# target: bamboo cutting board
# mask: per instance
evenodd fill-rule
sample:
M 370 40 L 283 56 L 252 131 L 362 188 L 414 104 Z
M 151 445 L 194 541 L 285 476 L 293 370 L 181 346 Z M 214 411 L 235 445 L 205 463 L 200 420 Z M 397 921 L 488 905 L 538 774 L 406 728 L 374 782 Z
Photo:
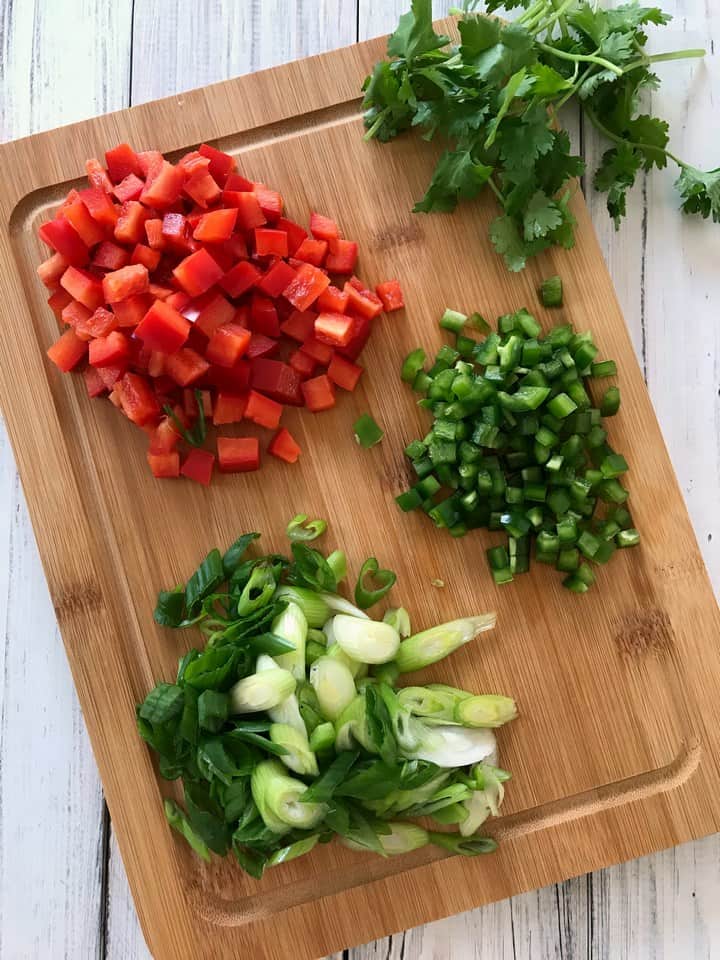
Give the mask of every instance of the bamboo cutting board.
M 716 692 L 720 683 L 720 618 L 675 478 L 581 197 L 574 198 L 579 227 L 576 250 L 546 255 L 518 277 L 509 275 L 486 241 L 487 223 L 495 213 L 490 198 L 449 216 L 418 217 L 408 213 L 433 169 L 427 146 L 410 137 L 385 147 L 361 143 L 358 85 L 385 45 L 376 41 L 1 146 L 0 235 L 4 311 L 0 320 L 0 394 L 51 591 L 141 921 L 155 958 L 214 959 L 252 950 L 257 958 L 313 958 L 359 942 L 715 831 L 720 827 L 720 728 Z M 185 578 L 212 545 L 225 546 L 242 530 L 263 530 L 266 549 L 284 549 L 285 522 L 300 510 L 331 521 L 327 545 L 346 548 L 354 574 L 371 552 L 399 574 L 393 598 L 409 607 L 416 627 L 492 608 L 498 610 L 498 630 L 426 673 L 472 689 L 514 694 L 522 717 L 500 734 L 501 763 L 513 771 L 502 816 L 490 831 L 502 841 L 497 855 L 473 860 L 446 857 L 436 849 L 386 861 L 331 846 L 269 872 L 258 884 L 229 863 L 201 864 L 165 825 L 160 794 L 166 789 L 134 727 L 134 705 L 160 677 L 172 678 L 178 657 L 196 636 L 162 631 L 151 622 L 156 591 Z M 290 215 L 304 222 L 311 208 L 326 212 L 361 243 L 361 275 L 371 283 L 397 275 L 406 293 L 407 311 L 382 318 L 363 357 L 368 370 L 358 391 L 321 416 L 288 409 L 287 424 L 305 451 L 298 466 L 268 461 L 258 475 L 218 477 L 210 488 L 152 480 L 145 464 L 146 438 L 105 403 L 88 401 L 81 379 L 59 375 L 43 355 L 59 332 L 34 271 L 44 253 L 36 227 L 83 173 L 85 159 L 124 139 L 139 148 L 181 152 L 206 139 L 237 155 L 241 170 L 282 190 Z M 526 305 L 547 325 L 566 320 L 593 330 L 603 355 L 618 360 L 624 405 L 610 427 L 612 444 L 630 458 L 631 507 L 644 542 L 598 570 L 598 588 L 579 598 L 562 589 L 556 572 L 539 567 L 506 588 L 495 588 L 485 566 L 483 532 L 454 542 L 421 516 L 400 514 L 392 499 L 405 485 L 404 443 L 424 433 L 424 416 L 397 375 L 401 359 L 414 345 L 439 346 L 437 319 L 445 305 L 493 316 Z M 382 445 L 363 452 L 352 441 L 351 423 L 369 409 L 387 430 Z M 565 280 L 566 308 L 549 314 L 537 306 L 538 280 L 557 271 Z

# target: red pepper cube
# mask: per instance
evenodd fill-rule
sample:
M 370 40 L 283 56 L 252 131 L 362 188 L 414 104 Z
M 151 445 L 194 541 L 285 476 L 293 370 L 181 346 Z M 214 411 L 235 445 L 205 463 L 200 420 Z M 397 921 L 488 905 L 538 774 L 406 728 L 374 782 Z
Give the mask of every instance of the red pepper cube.
M 106 228 L 114 228 L 119 217 L 119 210 L 105 190 L 93 186 L 79 191 L 79 197 L 85 205 L 93 219 Z M 113 187 L 108 182 L 109 190 Z
M 122 332 L 116 330 L 110 332 L 107 336 L 94 339 L 90 341 L 88 358 L 91 365 L 95 367 L 112 366 L 124 363 L 130 357 L 130 345 L 128 339 Z
M 252 192 L 254 183 L 236 172 L 231 172 L 226 179 L 224 186 L 226 190 L 236 192 Z
M 401 309 L 405 306 L 403 293 L 399 281 L 395 280 L 389 280 L 379 284 L 375 288 L 375 292 L 382 302 L 385 312 L 390 312 Z
M 95 246 L 105 238 L 105 230 L 90 214 L 87 208 L 78 195 L 77 199 L 61 208 L 59 215 L 68 220 L 87 247 Z
M 121 386 L 120 397 L 122 408 L 128 419 L 141 426 L 159 417 L 160 413 L 160 408 L 154 392 L 146 378 L 138 374 L 127 372 L 119 382 Z
M 235 158 L 228 154 L 217 149 L 208 144 L 203 143 L 199 146 L 198 151 L 200 155 L 210 160 L 208 171 L 215 180 L 221 186 L 226 182 L 228 175 L 234 171 L 236 166 Z
M 319 340 L 312 335 L 304 342 L 300 348 L 301 351 L 321 365 L 326 366 L 330 363 L 333 353 L 333 349 L 330 345 Z
M 37 268 L 38 277 L 45 286 L 51 289 L 55 288 L 63 274 L 69 265 L 67 260 L 60 254 L 56 252 L 49 258 L 41 263 Z
M 171 287 L 164 286 L 156 283 L 150 282 L 148 289 L 148 295 L 155 299 L 166 300 L 177 292 Z M 182 297 L 188 297 L 183 292 Z
M 328 276 L 316 267 L 306 263 L 299 267 L 296 275 L 284 292 L 285 297 L 298 311 L 305 311 L 312 305 L 320 294 L 328 287 L 330 282 Z
M 217 328 L 232 321 L 236 312 L 235 307 L 221 294 L 216 294 L 205 304 L 196 317 L 194 326 L 202 332 L 206 337 L 211 338 Z
M 346 359 L 338 354 L 334 354 L 327 370 L 327 375 L 332 382 L 337 386 L 349 391 L 353 391 L 356 387 L 363 372 L 362 367 Z
M 261 209 L 268 221 L 275 222 L 283 214 L 283 199 L 280 193 L 269 188 L 261 183 L 253 183 L 253 190 L 258 201 Z
M 130 259 L 130 253 L 124 248 L 115 243 L 105 240 L 97 247 L 92 260 L 92 266 L 105 271 L 115 271 L 120 269 L 128 264 Z
M 343 274 L 352 273 L 356 265 L 358 256 L 358 245 L 356 242 L 338 238 L 329 240 L 329 252 L 325 264 L 326 268 L 331 272 Z
M 186 342 L 190 333 L 191 325 L 188 320 L 164 301 L 156 300 L 135 330 L 135 334 L 148 348 L 167 354 L 171 354 L 180 349 Z
M 347 282 L 351 286 L 356 290 L 362 292 L 365 288 L 365 284 L 358 277 L 353 274 Z
M 301 378 L 306 379 L 312 376 L 315 370 L 316 362 L 313 358 L 299 349 L 290 355 L 289 362 L 290 366 L 297 371 Z
M 294 254 L 295 259 L 320 267 L 323 263 L 328 247 L 328 241 L 305 238 L 296 250 Z
M 275 430 L 278 428 L 283 409 L 281 404 L 253 390 L 251 390 L 248 396 L 247 405 L 245 411 L 245 417 L 260 426 Z
M 86 161 L 86 170 L 88 181 L 92 188 L 100 190 L 104 192 L 111 192 L 112 188 L 112 184 L 104 168 L 96 158 L 91 158 Z
M 222 191 L 207 169 L 198 168 L 194 170 L 189 178 L 184 184 L 184 192 L 196 203 L 204 209 L 216 201 L 221 195 Z
M 245 394 L 249 386 L 250 376 L 250 364 L 245 355 L 233 368 L 224 368 L 212 365 L 205 376 L 205 382 L 220 392 L 235 395 Z
M 121 143 L 116 147 L 105 152 L 105 160 L 109 177 L 113 183 L 118 184 L 129 175 L 138 174 L 142 172 L 137 155 L 130 145 L 126 143 Z
M 144 227 L 148 245 L 155 250 L 163 250 L 167 245 L 162 233 L 163 225 L 163 219 L 157 218 L 152 218 L 145 221 Z
M 283 427 L 275 435 L 268 448 L 268 452 L 280 459 L 288 463 L 296 463 L 301 452 L 301 449 L 287 429 Z
M 87 321 L 91 317 L 92 313 L 87 307 L 75 300 L 71 299 L 69 303 L 62 309 L 61 316 L 62 322 L 67 325 L 75 328 L 79 322 Z
M 125 374 L 127 368 L 125 364 L 119 364 L 112 366 L 97 368 L 97 373 L 103 381 L 107 390 L 112 390 Z M 118 403 L 115 405 L 119 405 L 119 395 L 117 395 Z
M 150 273 L 158 267 L 161 257 L 161 251 L 153 250 L 148 246 L 138 243 L 134 248 L 131 257 L 131 264 L 141 264 L 145 266 Z
M 280 345 L 277 339 L 268 337 L 263 334 L 257 333 L 253 333 L 247 351 L 246 355 L 249 360 L 258 358 L 274 356 L 278 353 Z
M 348 308 L 360 315 L 371 319 L 377 316 L 382 312 L 383 306 L 382 302 L 376 294 L 369 290 L 359 290 L 351 282 L 347 282 L 344 287 L 344 290 L 349 296 Z
M 193 233 L 194 239 L 207 243 L 220 243 L 230 238 L 235 227 L 238 212 L 236 208 L 226 208 L 209 212 L 201 216 Z
M 168 211 L 164 215 L 161 222 L 161 235 L 164 248 L 169 247 L 179 252 L 187 252 L 190 233 L 189 225 L 186 217 L 181 213 L 172 211 Z
M 353 320 L 354 324 L 351 339 L 347 346 L 337 348 L 337 351 L 343 356 L 352 361 L 356 360 L 362 351 L 369 338 L 371 331 L 371 320 L 367 317 L 353 315 Z
M 231 256 L 234 262 L 240 259 L 247 259 L 248 255 L 248 251 L 247 244 L 243 235 L 239 233 L 234 233 L 229 239 L 223 242 L 222 247 L 225 252 Z
M 58 288 L 48 299 L 48 305 L 60 322 L 63 310 L 73 301 L 69 294 L 61 288 Z
M 165 358 L 165 373 L 181 387 L 189 386 L 205 375 L 209 368 L 209 363 L 193 349 L 188 347 L 183 347 Z
M 289 317 L 281 325 L 281 332 L 285 335 L 301 343 L 313 335 L 316 314 L 311 311 L 303 311 L 293 310 Z
M 185 477 L 193 480 L 205 486 L 209 486 L 215 462 L 215 455 L 209 451 L 193 448 L 188 454 L 180 469 L 180 474 Z
M 187 153 L 178 161 L 178 165 L 186 171 L 186 175 L 189 176 L 199 170 L 208 171 L 210 164 L 210 159 L 203 156 L 199 151 L 195 150 Z
M 303 406 L 303 400 L 300 376 L 290 365 L 277 360 L 262 357 L 251 360 L 251 385 L 253 389 L 266 395 L 280 403 L 288 405 Z
M 176 449 L 180 436 L 175 425 L 169 416 L 165 416 L 160 421 L 156 427 L 152 429 L 149 451 L 155 454 L 170 453 Z
M 259 445 L 257 438 L 229 438 L 221 437 L 217 439 L 218 459 L 219 470 L 224 473 L 247 472 L 257 470 L 260 464 Z
M 221 268 L 208 252 L 204 249 L 200 249 L 183 260 L 173 271 L 173 275 L 184 290 L 193 297 L 203 294 L 223 278 L 223 272 Z
M 237 227 L 246 232 L 261 226 L 267 222 L 266 217 L 261 208 L 257 196 L 252 192 L 226 191 L 223 195 L 223 204 L 237 208 Z
M 144 189 L 144 181 L 134 174 L 130 174 L 114 187 L 113 192 L 117 199 L 122 203 L 132 200 L 138 200 Z
M 175 291 L 166 298 L 166 302 L 175 309 L 182 313 L 191 301 L 190 296 L 183 291 Z
M 91 316 L 86 319 L 78 320 L 74 326 L 76 334 L 81 338 L 87 340 L 100 337 L 107 337 L 117 326 L 117 318 L 113 313 L 101 306 L 94 311 Z
M 154 478 L 177 478 L 180 474 L 180 460 L 178 452 L 160 453 L 147 452 L 147 460 Z
M 296 276 L 296 271 L 282 259 L 278 259 L 268 270 L 257 284 L 257 288 L 269 297 L 278 298 Z
M 281 334 L 277 311 L 273 303 L 270 299 L 259 294 L 253 292 L 250 308 L 250 323 L 252 331 L 273 338 L 279 338 Z
M 147 291 L 149 284 L 148 269 L 142 264 L 135 264 L 126 266 L 116 271 L 106 274 L 101 283 L 106 303 L 115 303 Z
M 92 311 L 104 303 L 103 289 L 102 284 L 96 276 L 86 271 L 69 265 L 60 279 L 60 285 L 76 300 Z
M 317 377 L 302 382 L 301 387 L 306 406 L 313 412 L 320 412 L 335 406 L 335 396 L 334 387 L 328 376 L 324 374 Z
M 183 408 L 187 417 L 192 418 L 198 416 L 198 400 L 196 396 L 197 390 L 188 388 L 183 390 Z M 199 390 L 200 402 L 204 414 L 207 419 L 211 419 L 213 413 L 211 392 L 208 390 Z
M 352 317 L 343 314 L 321 313 L 315 318 L 314 333 L 317 340 L 329 344 L 334 347 L 346 347 L 352 338 L 354 324 Z
M 277 221 L 275 225 L 277 229 L 286 232 L 288 239 L 288 251 L 290 256 L 294 256 L 296 251 L 303 241 L 308 236 L 307 232 L 302 226 L 291 220 L 281 217 Z
M 41 239 L 53 249 L 62 255 L 68 264 L 78 267 L 84 267 L 89 261 L 89 252 L 88 248 L 69 221 L 63 218 L 58 218 L 41 225 L 38 232 Z
M 106 392 L 106 388 L 103 380 L 98 371 L 93 367 L 87 367 L 83 372 L 87 393 L 90 398 L 96 398 Z
M 88 347 L 86 342 L 80 339 L 71 327 L 63 333 L 60 337 L 47 351 L 47 356 L 62 372 L 69 372 L 85 357 Z
M 139 201 L 128 201 L 122 205 L 118 219 L 114 229 L 114 235 L 116 240 L 127 245 L 133 245 L 142 241 L 145 237 L 144 223 L 149 217 L 149 212 Z
M 181 166 L 174 166 L 167 161 L 163 159 L 159 167 L 150 166 L 146 179 L 146 184 L 140 199 L 146 206 L 159 210 L 168 209 L 178 200 L 185 184 L 186 171 Z
M 335 286 L 331 285 L 317 298 L 316 306 L 319 311 L 340 314 L 345 314 L 349 300 L 349 295 Z
M 340 236 L 338 227 L 335 221 L 313 211 L 310 218 L 310 230 L 312 234 L 316 239 L 330 241 L 328 240 L 336 239 Z
M 140 175 L 147 179 L 151 179 L 155 177 L 162 166 L 164 159 L 162 153 L 156 150 L 145 151 L 137 152 L 138 164 L 140 168 Z
M 148 295 L 140 294 L 112 304 L 112 308 L 118 322 L 118 327 L 135 327 L 141 322 L 145 315 L 152 305 L 152 301 Z
M 281 230 L 259 227 L 254 230 L 255 246 L 257 255 L 262 256 L 270 255 L 281 257 L 288 257 L 288 247 L 287 234 Z
M 261 279 L 262 275 L 261 271 L 253 264 L 248 261 L 243 260 L 224 275 L 219 282 L 219 286 L 231 297 L 236 298 L 242 295 L 250 289 Z
M 239 422 L 243 419 L 247 402 L 247 395 L 218 392 L 213 413 L 213 421 L 215 425 L 224 425 Z
M 206 359 L 211 363 L 223 367 L 232 368 L 247 350 L 251 339 L 251 332 L 245 328 L 231 322 L 218 327 L 212 335 L 209 343 L 205 352 Z

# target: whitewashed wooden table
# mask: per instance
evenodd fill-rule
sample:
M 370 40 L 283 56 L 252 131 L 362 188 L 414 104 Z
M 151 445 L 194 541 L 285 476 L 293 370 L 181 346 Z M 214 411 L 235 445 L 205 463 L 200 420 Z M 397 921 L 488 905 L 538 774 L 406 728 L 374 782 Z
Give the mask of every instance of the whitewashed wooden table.
M 149 955 L 142 939 L 59 635 L 7 437 L 0 424 L 0 621 L 2 628 L 0 707 L 0 956 L 6 960 L 138 960 Z M 361 40 L 392 29 L 407 0 L 0 0 L 0 139 L 10 139 Z M 618 234 L 611 228 L 602 199 L 589 195 L 592 214 L 715 587 L 720 585 L 720 226 L 681 219 L 672 190 L 671 173 L 643 179 L 633 196 L 627 222 Z M 345 953 L 354 960 L 509 960 L 559 958 L 690 960 L 720 957 L 720 837 L 714 837 L 519 897 Z M 707 168 L 720 164 L 720 72 L 713 45 L 720 41 L 720 11 L 715 0 L 665 0 L 663 6 L 677 18 L 658 40 L 665 48 L 706 46 L 706 63 L 662 65 L 663 91 L 653 96 L 653 109 L 670 121 L 676 152 Z M 591 166 L 600 153 L 594 135 L 568 119 Z M 439 15 L 451 4 L 436 4 Z

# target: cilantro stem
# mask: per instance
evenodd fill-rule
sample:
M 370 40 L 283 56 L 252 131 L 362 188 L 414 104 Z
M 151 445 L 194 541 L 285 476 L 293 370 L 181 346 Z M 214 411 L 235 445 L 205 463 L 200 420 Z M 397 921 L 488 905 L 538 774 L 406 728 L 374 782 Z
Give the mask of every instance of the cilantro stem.
M 380 128 L 391 108 L 387 107 L 380 112 L 362 138 L 365 142 L 369 142 L 375 135 Z
M 572 54 L 553 46 L 541 42 L 537 42 L 537 46 L 545 52 L 555 57 L 573 62 L 585 62 L 597 64 L 619 76 L 623 75 L 624 70 L 610 61 L 598 56 L 594 54 L 582 55 L 584 54 Z
M 492 176 L 488 178 L 487 183 L 490 187 L 493 192 L 501 205 L 504 209 L 504 198 L 502 193 L 495 183 Z
M 561 27 L 561 32 L 567 37 L 567 27 L 564 20 L 563 15 L 566 10 L 575 4 L 576 0 L 566 0 L 558 7 L 555 0 L 553 0 L 554 12 L 549 16 L 547 20 L 542 21 L 539 27 L 535 30 L 536 35 L 552 28 L 556 21 L 560 21 Z
M 585 104 L 583 108 L 585 113 L 588 117 L 595 128 L 606 137 L 618 145 L 624 145 L 633 149 L 638 149 L 646 152 L 650 151 L 661 154 L 675 162 L 681 168 L 688 168 L 690 165 L 685 162 L 668 150 L 662 147 L 656 145 L 630 141 L 607 128 L 599 119 L 591 107 Z
M 523 14 L 518 17 L 516 22 L 525 26 L 530 22 L 536 19 L 539 14 L 544 14 L 547 8 L 547 4 L 546 0 L 536 0 Z
M 624 75 L 640 67 L 645 67 L 649 64 L 693 58 L 703 58 L 706 54 L 706 50 L 699 48 L 689 49 L 648 56 L 644 56 L 624 66 L 622 71 Z

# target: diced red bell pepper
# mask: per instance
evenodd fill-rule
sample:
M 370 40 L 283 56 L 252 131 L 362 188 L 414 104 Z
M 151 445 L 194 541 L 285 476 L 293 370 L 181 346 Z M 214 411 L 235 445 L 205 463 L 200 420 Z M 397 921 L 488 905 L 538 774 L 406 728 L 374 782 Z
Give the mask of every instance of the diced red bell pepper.
M 149 363 L 153 354 L 152 350 L 137 339 L 133 338 L 129 342 L 130 349 L 129 368 L 138 373 L 149 374 Z
M 163 250 L 167 245 L 162 233 L 163 225 L 163 220 L 159 218 L 152 218 L 145 221 L 144 227 L 148 244 L 152 249 Z
M 51 289 L 56 287 L 69 264 L 67 260 L 60 254 L 56 252 L 46 260 L 41 263 L 37 268 L 38 277 L 45 286 Z
M 129 245 L 141 242 L 145 237 L 144 223 L 149 217 L 149 211 L 138 201 L 132 201 L 123 202 L 114 231 L 115 239 L 122 243 Z
M 130 256 L 127 250 L 115 243 L 106 240 L 99 245 L 94 254 L 92 261 L 92 265 L 99 269 L 109 271 L 116 271 L 129 263 Z
M 389 280 L 379 284 L 375 288 L 375 292 L 382 302 L 383 308 L 386 312 L 390 312 L 401 309 L 405 306 L 403 293 L 399 281 L 395 280 Z
M 140 175 L 146 179 L 151 179 L 155 177 L 161 168 L 164 160 L 162 153 L 156 150 L 145 151 L 137 152 L 137 158 L 140 169 Z
M 363 372 L 363 368 L 356 364 L 335 353 L 332 358 L 327 371 L 327 375 L 334 384 L 348 391 L 353 391 L 356 387 Z
M 271 299 L 253 292 L 250 309 L 250 324 L 253 332 L 276 338 L 280 338 L 280 326 L 277 311 Z
M 349 296 L 348 308 L 360 315 L 371 319 L 377 316 L 382 312 L 383 306 L 382 302 L 376 294 L 369 290 L 365 290 L 359 291 L 352 283 L 348 282 L 344 285 L 344 290 Z
M 257 438 L 231 438 L 221 437 L 217 439 L 218 457 L 218 464 L 220 471 L 226 473 L 257 471 L 260 465 L 259 444 Z
M 165 371 L 179 386 L 184 387 L 189 386 L 202 378 L 209 368 L 208 362 L 194 350 L 188 347 L 183 347 L 176 352 L 167 356 L 165 360 Z
M 197 418 L 198 410 L 198 401 L 196 395 L 197 389 L 187 388 L 183 390 L 183 406 L 185 414 L 190 418 Z M 212 418 L 213 414 L 212 396 L 210 390 L 200 390 L 200 402 L 204 415 L 208 420 Z
M 245 393 L 249 387 L 250 377 L 250 366 L 246 355 L 232 368 L 224 368 L 212 365 L 203 379 L 203 383 L 216 388 L 220 392 L 236 395 Z
M 306 263 L 298 268 L 296 276 L 284 292 L 284 296 L 297 310 L 305 311 L 314 303 L 317 298 L 329 285 L 329 277 L 316 267 Z
M 79 191 L 80 198 L 87 208 L 93 219 L 103 226 L 112 229 L 117 222 L 119 215 L 119 208 L 115 205 L 107 192 L 101 188 L 91 187 Z
M 311 356 L 299 349 L 290 355 L 289 362 L 290 366 L 297 371 L 301 378 L 306 379 L 312 376 L 315 370 L 316 362 Z
M 244 259 L 248 257 L 248 251 L 247 244 L 243 235 L 239 233 L 234 233 L 229 239 L 223 242 L 222 247 L 236 262 L 239 259 Z
M 137 243 L 134 248 L 131 257 L 131 264 L 143 264 L 149 272 L 154 271 L 159 264 L 161 257 L 160 251 L 154 250 L 143 244 Z
M 223 208 L 202 215 L 193 233 L 193 237 L 197 240 L 208 243 L 219 243 L 230 238 L 235 227 L 238 213 L 237 208 Z
M 131 173 L 115 186 L 113 191 L 118 200 L 122 203 L 132 200 L 138 200 L 144 189 L 144 181 L 134 174 Z
M 188 248 L 188 242 L 190 235 L 190 229 L 187 219 L 182 213 L 174 212 L 168 212 L 164 214 L 162 221 L 161 234 L 165 249 L 170 246 L 179 251 L 186 251 Z
M 59 215 L 68 220 L 88 248 L 92 247 L 105 240 L 105 230 L 90 214 L 87 208 L 78 195 L 78 199 L 62 208 Z
M 317 267 L 322 266 L 328 247 L 328 243 L 324 240 L 318 240 L 306 237 L 295 251 L 294 255 L 295 259 L 309 263 Z
M 289 405 L 302 406 L 304 402 L 299 374 L 287 364 L 277 360 L 262 358 L 258 358 L 251 361 L 251 385 L 253 389 L 264 394 L 281 403 Z
M 191 326 L 188 320 L 166 302 L 157 300 L 147 312 L 135 331 L 135 335 L 140 339 L 152 350 L 156 350 L 166 354 L 174 353 L 184 345 L 188 338 Z
M 148 290 L 149 282 L 148 269 L 142 264 L 134 264 L 123 267 L 119 270 L 107 273 L 103 279 L 102 287 L 106 303 L 114 303 L 143 293 Z
M 92 311 L 77 301 L 71 299 L 69 303 L 63 308 L 61 315 L 62 321 L 69 326 L 75 328 L 79 323 L 88 321 L 92 315 Z
M 177 292 L 173 288 L 150 282 L 148 289 L 148 295 L 155 299 L 166 300 Z M 182 294 L 183 298 L 187 296 L 186 294 Z
M 183 291 L 175 291 L 166 298 L 166 302 L 175 309 L 182 313 L 191 299 L 189 295 Z
M 132 327 L 136 326 L 140 323 L 152 304 L 150 297 L 144 294 L 140 294 L 112 304 L 113 311 L 117 318 L 119 327 Z
M 294 256 L 296 251 L 303 241 L 308 235 L 306 230 L 302 226 L 295 222 L 280 216 L 275 225 L 277 229 L 286 232 L 288 237 L 288 252 L 290 256 Z
M 97 368 L 98 374 L 105 384 L 106 389 L 111 390 L 119 382 L 126 372 L 127 368 L 125 364 L 120 364 L 112 366 Z
M 280 345 L 278 340 L 259 333 L 253 333 L 246 354 L 247 358 L 251 360 L 258 358 L 274 356 L 278 353 Z
M 222 392 L 218 392 L 213 413 L 213 422 L 217 425 L 224 425 L 238 422 L 242 420 L 245 413 L 245 409 L 247 404 L 247 394 L 235 394 Z
M 302 352 L 311 357 L 318 363 L 326 367 L 332 358 L 333 350 L 332 346 L 319 340 L 315 337 L 311 336 L 304 342 L 300 348 Z
M 111 192 L 112 188 L 112 184 L 104 168 L 97 159 L 92 158 L 86 161 L 86 171 L 88 180 L 92 188 L 101 190 L 107 193 Z
M 205 353 L 206 359 L 211 363 L 223 367 L 232 368 L 247 350 L 251 339 L 251 332 L 245 328 L 231 322 L 220 326 L 213 333 Z
M 117 319 L 115 315 L 104 307 L 100 306 L 86 319 L 79 320 L 74 326 L 76 334 L 82 339 L 88 340 L 99 337 L 107 337 L 117 326 Z
M 268 221 L 274 222 L 283 214 L 283 199 L 280 193 L 267 187 L 261 183 L 253 183 L 253 190 L 258 201 L 261 209 Z
M 169 416 L 165 416 L 160 421 L 151 434 L 150 448 L 149 449 L 151 453 L 160 454 L 173 452 L 177 447 L 180 436 L 174 423 Z
M 229 191 L 240 192 L 252 192 L 254 183 L 236 172 L 233 172 L 228 175 L 224 185 L 225 189 Z
M 303 311 L 293 310 L 288 319 L 281 324 L 281 332 L 285 335 L 301 343 L 313 335 L 316 314 L 311 311 Z
M 69 221 L 63 218 L 57 218 L 41 225 L 38 232 L 43 241 L 63 256 L 67 263 L 77 267 L 85 266 L 89 260 L 89 250 Z
M 137 155 L 130 145 L 126 143 L 121 143 L 116 147 L 105 152 L 105 157 L 108 174 L 113 183 L 118 184 L 129 175 L 134 174 L 139 174 L 142 172 Z
M 261 279 L 262 275 L 261 271 L 253 264 L 248 261 L 241 261 L 223 276 L 219 281 L 219 285 L 230 297 L 237 298 L 250 289 Z
M 231 270 L 237 261 L 231 252 L 224 247 L 224 242 L 219 243 L 206 243 L 202 245 L 213 258 L 223 272 L 223 275 Z M 199 245 L 199 242 L 193 239 L 191 242 Z
M 155 379 L 157 379 L 164 375 L 165 367 L 165 354 L 159 351 L 151 351 L 148 362 L 148 375 Z
M 69 327 L 47 351 L 47 356 L 62 372 L 69 372 L 85 357 L 88 347 L 87 343 L 79 338 L 73 329 Z
M 139 199 L 147 206 L 160 210 L 168 209 L 179 197 L 185 183 L 186 172 L 181 166 L 174 166 L 164 159 L 160 167 L 157 171 L 149 169 L 147 174 L 145 188 Z
M 318 298 L 316 305 L 317 309 L 323 312 L 337 313 L 341 314 L 345 313 L 348 305 L 349 295 L 343 291 L 332 285 L 330 285 Z
M 59 287 L 48 299 L 48 305 L 55 315 L 58 320 L 60 320 L 64 309 L 73 301 L 68 292 Z
M 206 208 L 216 201 L 221 195 L 222 191 L 207 169 L 196 168 L 192 173 L 188 180 L 184 183 L 184 192 L 196 203 L 202 208 Z
M 83 372 L 87 393 L 90 398 L 95 398 L 105 393 L 107 389 L 103 380 L 98 371 L 93 367 L 87 367 Z
M 255 194 L 251 192 L 229 191 L 223 192 L 223 203 L 227 206 L 235 207 L 238 211 L 237 220 L 238 228 L 244 231 L 249 231 L 266 223 L 266 217 Z
M 251 390 L 248 396 L 247 405 L 245 411 L 245 417 L 260 426 L 275 430 L 278 428 L 283 409 L 281 404 L 253 390 Z
M 340 234 L 337 224 L 334 220 L 318 213 L 312 211 L 310 219 L 310 230 L 312 234 L 316 239 L 330 241 L 328 240 L 339 238 Z
M 224 185 L 229 174 L 235 170 L 236 164 L 235 158 L 228 154 L 223 152 L 212 146 L 204 143 L 198 149 L 199 153 L 210 160 L 208 171 L 220 186 Z
M 200 249 L 186 258 L 172 271 L 173 275 L 187 293 L 194 297 L 199 296 L 204 293 L 223 278 L 223 271 L 217 263 L 205 249 Z
M 287 235 L 284 231 L 263 227 L 259 227 L 254 230 L 255 248 L 258 256 L 270 256 L 288 257 L 288 248 Z
M 162 453 L 156 453 L 148 452 L 147 459 L 149 465 L 152 473 L 155 478 L 177 478 L 180 474 L 180 458 L 178 452 Z
M 365 284 L 357 276 L 353 274 L 347 282 L 348 284 L 361 293 L 365 288 Z
M 207 171 L 210 165 L 210 159 L 203 156 L 199 151 L 195 150 L 187 153 L 178 161 L 178 165 L 184 168 L 188 176 L 198 170 Z
M 193 448 L 188 454 L 180 469 L 180 474 L 205 486 L 210 484 L 215 461 L 215 455 L 209 451 L 197 448 Z
M 353 315 L 354 324 L 351 339 L 345 348 L 338 348 L 338 352 L 349 360 L 353 361 L 357 359 L 364 348 L 371 333 L 371 320 L 365 317 Z
M 312 379 L 306 380 L 301 383 L 302 392 L 306 406 L 313 412 L 320 412 L 335 406 L 335 394 L 333 384 L 327 376 L 323 374 Z
M 257 284 L 257 289 L 271 297 L 278 298 L 296 276 L 296 271 L 282 259 L 278 259 L 268 270 Z
M 352 338 L 354 324 L 352 317 L 343 314 L 321 313 L 316 318 L 314 328 L 315 337 L 322 342 L 329 344 L 334 347 L 346 347 Z
M 120 379 L 121 390 L 120 397 L 123 411 L 130 420 L 140 426 L 156 419 L 160 414 L 160 408 L 154 392 L 147 379 L 139 374 L 128 372 Z
M 110 332 L 107 336 L 93 339 L 89 343 L 89 352 L 88 357 L 90 365 L 98 367 L 118 365 L 126 362 L 130 355 L 130 345 L 127 337 L 121 331 L 115 330 Z
M 206 337 L 211 338 L 216 329 L 222 325 L 231 322 L 235 315 L 235 307 L 221 294 L 216 294 L 205 304 L 196 317 L 194 326 L 204 333 Z
M 353 272 L 358 258 L 358 245 L 356 242 L 338 238 L 329 240 L 329 252 L 326 259 L 325 266 L 330 272 L 344 274 Z
M 273 438 L 268 448 L 268 452 L 278 458 L 288 463 L 295 463 L 298 459 L 301 452 L 301 449 L 287 429 L 283 427 L 276 434 Z

